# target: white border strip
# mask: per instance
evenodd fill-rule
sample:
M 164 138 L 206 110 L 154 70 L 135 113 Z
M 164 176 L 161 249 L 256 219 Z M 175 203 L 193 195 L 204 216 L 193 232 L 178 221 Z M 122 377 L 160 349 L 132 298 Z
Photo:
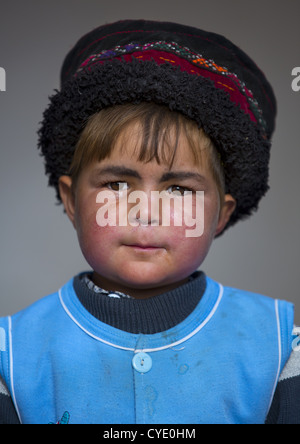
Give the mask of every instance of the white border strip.
M 142 349 L 138 349 L 123 347 L 116 344 L 111 343 L 93 334 L 83 327 L 74 317 L 66 306 L 62 298 L 61 289 L 59 291 L 59 295 L 60 301 L 64 309 L 67 314 L 75 323 L 80 328 L 87 334 L 95 339 L 99 341 L 115 348 L 131 351 L 137 353 L 142 352 L 152 352 L 159 351 L 170 348 L 174 347 L 188 340 L 200 331 L 209 321 L 213 316 L 217 309 L 220 303 L 223 296 L 224 290 L 223 286 L 219 283 L 219 293 L 218 298 L 213 308 L 209 314 L 203 322 L 194 330 L 188 335 L 180 340 L 170 344 L 160 347 L 156 348 Z
M 280 323 L 279 308 L 278 303 L 279 305 L 279 302 L 276 298 L 275 303 L 275 308 L 277 327 L 278 348 L 278 367 L 274 385 L 272 392 L 271 399 L 269 404 L 268 411 L 270 410 L 273 399 L 277 385 L 280 376 L 280 372 L 282 359 L 282 355 L 281 336 L 281 328 Z
M 22 424 L 22 422 L 18 406 L 15 395 L 14 384 L 13 365 L 13 356 L 12 337 L 12 323 L 11 316 L 8 317 L 9 327 L 9 346 L 10 366 L 10 376 L 11 390 L 11 394 L 15 407 L 17 414 L 21 424 Z

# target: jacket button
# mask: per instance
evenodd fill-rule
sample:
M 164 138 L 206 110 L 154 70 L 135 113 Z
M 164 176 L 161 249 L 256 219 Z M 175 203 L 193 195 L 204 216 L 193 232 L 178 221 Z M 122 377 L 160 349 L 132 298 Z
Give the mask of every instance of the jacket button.
M 152 367 L 152 359 L 148 354 L 143 352 L 138 352 L 140 353 L 135 354 L 132 360 L 132 362 L 134 369 L 140 373 L 147 373 Z

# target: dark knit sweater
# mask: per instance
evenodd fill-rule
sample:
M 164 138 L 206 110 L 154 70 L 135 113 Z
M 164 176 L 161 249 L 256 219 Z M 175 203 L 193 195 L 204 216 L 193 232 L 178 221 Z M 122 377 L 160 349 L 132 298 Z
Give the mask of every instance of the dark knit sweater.
M 206 288 L 206 280 L 203 272 L 195 272 L 189 282 L 169 292 L 144 300 L 121 298 L 113 298 L 103 294 L 99 294 L 87 287 L 83 279 L 84 275 L 74 277 L 74 288 L 78 298 L 84 307 L 95 317 L 101 321 L 121 330 L 132 333 L 152 334 L 167 330 L 182 322 L 194 309 L 199 302 Z M 294 351 L 283 373 L 277 388 L 266 424 L 273 424 L 300 423 L 300 385 L 300 353 Z M 0 424 L 20 424 L 9 392 L 0 377 Z
M 90 290 L 80 277 L 76 276 L 74 280 L 74 289 L 82 305 L 95 317 L 101 321 L 114 327 L 130 333 L 153 334 L 167 330 L 178 324 L 182 321 L 194 310 L 206 288 L 206 281 L 204 273 L 196 272 L 192 276 L 189 282 L 173 290 L 157 296 L 146 299 L 122 298 L 118 299 L 109 297 L 105 295 L 96 293 Z

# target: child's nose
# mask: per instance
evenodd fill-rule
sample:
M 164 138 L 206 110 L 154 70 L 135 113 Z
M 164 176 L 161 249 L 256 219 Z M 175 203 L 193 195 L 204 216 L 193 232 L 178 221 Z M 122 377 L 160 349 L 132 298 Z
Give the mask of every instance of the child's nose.
M 138 204 L 133 206 L 134 207 L 129 208 L 128 215 L 128 220 L 130 224 L 134 225 L 149 226 L 147 225 L 158 226 L 160 223 L 160 213 L 159 208 L 157 208 L 156 198 L 154 197 L 153 192 L 146 192 L 142 191 L 136 196 L 138 200 Z

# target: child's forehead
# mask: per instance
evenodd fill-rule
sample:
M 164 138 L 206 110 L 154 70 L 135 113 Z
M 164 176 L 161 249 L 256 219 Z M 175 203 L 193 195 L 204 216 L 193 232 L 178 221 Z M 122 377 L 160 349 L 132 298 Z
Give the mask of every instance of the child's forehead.
M 199 164 L 195 163 L 192 152 L 189 156 L 185 151 L 183 155 L 179 154 L 181 150 L 175 154 L 174 159 L 172 163 L 167 160 L 162 160 L 152 159 L 148 161 L 140 160 L 135 152 L 131 153 L 129 149 L 125 149 L 120 157 L 117 147 L 115 150 L 111 152 L 110 156 L 100 161 L 94 161 L 91 165 L 91 169 L 92 169 L 107 173 L 109 175 L 133 175 L 137 171 L 141 177 L 145 173 L 149 173 L 149 172 L 158 177 L 168 172 L 177 172 L 179 171 L 205 173 L 203 172 L 210 170 L 206 163 Z
M 122 129 L 111 149 L 109 158 L 120 158 L 128 163 L 139 163 L 144 164 L 154 159 L 158 168 L 162 165 L 169 169 L 176 168 L 183 165 L 189 165 L 195 167 L 204 167 L 207 163 L 208 154 L 206 148 L 208 141 L 201 137 L 199 132 L 199 138 L 193 137 L 187 137 L 187 132 L 180 128 L 177 133 L 175 126 L 160 130 L 161 137 L 156 138 L 156 134 L 151 134 L 151 128 L 149 134 L 145 133 L 145 129 L 140 121 L 130 122 L 124 129 Z M 141 156 L 142 152 L 149 153 L 154 152 L 158 154 L 152 159 L 147 156 Z

